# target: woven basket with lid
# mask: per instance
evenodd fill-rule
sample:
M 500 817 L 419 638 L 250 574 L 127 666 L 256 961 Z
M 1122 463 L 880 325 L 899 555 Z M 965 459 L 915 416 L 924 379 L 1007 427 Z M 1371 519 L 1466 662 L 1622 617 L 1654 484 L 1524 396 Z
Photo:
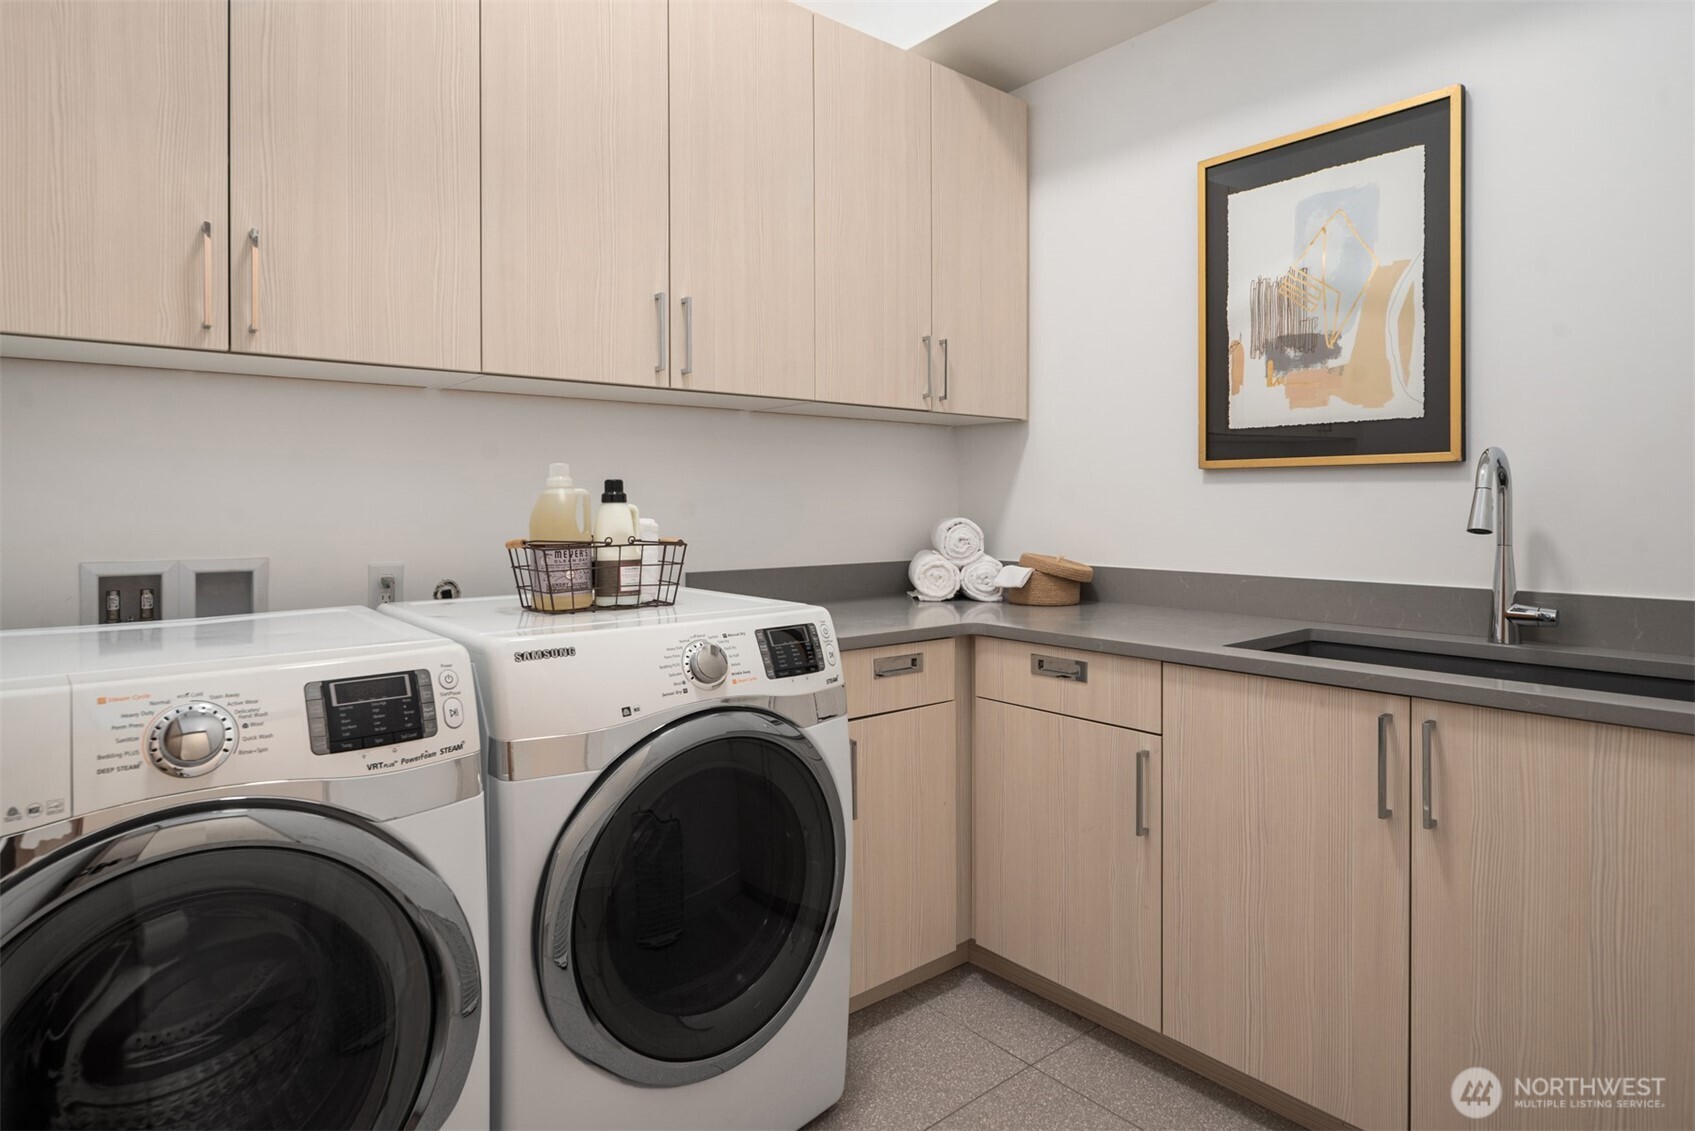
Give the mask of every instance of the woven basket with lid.
M 1026 553 L 1019 558 L 1018 565 L 1034 570 L 1029 581 L 1022 587 L 1005 589 L 1006 601 L 1014 604 L 1040 606 L 1062 606 L 1079 604 L 1082 583 L 1092 580 L 1093 567 L 1060 556 Z

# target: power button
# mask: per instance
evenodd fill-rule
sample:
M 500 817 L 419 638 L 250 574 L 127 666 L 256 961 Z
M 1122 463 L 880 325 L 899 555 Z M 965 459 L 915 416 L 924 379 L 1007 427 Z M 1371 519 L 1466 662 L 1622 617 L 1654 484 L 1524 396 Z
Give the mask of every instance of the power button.
M 438 674 L 437 678 L 440 685 L 444 690 L 452 690 L 457 687 L 459 680 L 456 672 L 451 669 L 445 669 Z

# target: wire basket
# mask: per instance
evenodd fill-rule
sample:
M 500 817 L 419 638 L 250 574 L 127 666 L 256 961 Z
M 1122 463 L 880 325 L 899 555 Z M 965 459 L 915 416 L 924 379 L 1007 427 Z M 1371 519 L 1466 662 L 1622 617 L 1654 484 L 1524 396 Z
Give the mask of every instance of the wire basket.
M 506 545 L 521 606 L 529 611 L 562 614 L 607 607 L 620 608 L 673 605 L 682 580 L 686 543 L 677 539 L 644 540 L 632 538 L 624 542 L 511 540 Z

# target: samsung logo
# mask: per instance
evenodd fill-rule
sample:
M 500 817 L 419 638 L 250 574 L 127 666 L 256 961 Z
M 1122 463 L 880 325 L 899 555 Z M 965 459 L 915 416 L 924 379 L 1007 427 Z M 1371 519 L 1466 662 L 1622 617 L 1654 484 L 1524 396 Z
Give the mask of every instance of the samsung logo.
M 572 647 L 562 647 L 516 652 L 513 657 L 514 662 L 518 663 L 541 660 L 567 658 L 576 656 L 576 649 Z

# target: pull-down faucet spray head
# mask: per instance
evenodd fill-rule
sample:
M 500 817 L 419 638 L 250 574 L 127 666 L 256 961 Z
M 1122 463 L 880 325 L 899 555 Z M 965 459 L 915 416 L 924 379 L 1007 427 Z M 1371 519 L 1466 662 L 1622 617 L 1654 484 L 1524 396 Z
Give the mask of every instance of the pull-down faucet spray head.
M 1495 447 L 1488 447 L 1481 453 L 1477 462 L 1474 480 L 1474 493 L 1467 525 L 1468 533 L 1485 535 L 1497 533 L 1497 493 L 1504 495 L 1509 488 L 1509 468 L 1504 451 Z
M 1467 526 L 1467 533 L 1485 535 L 1495 533 L 1495 514 L 1494 493 L 1492 487 L 1479 487 L 1474 490 L 1474 494 Z

